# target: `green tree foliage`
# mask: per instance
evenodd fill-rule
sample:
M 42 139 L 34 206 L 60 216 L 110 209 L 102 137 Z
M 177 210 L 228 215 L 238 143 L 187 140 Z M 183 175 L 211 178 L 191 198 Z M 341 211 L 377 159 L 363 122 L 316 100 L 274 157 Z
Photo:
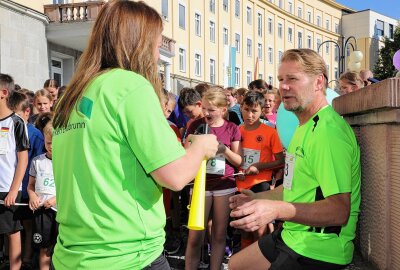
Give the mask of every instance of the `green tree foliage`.
M 379 57 L 374 67 L 374 77 L 379 80 L 382 80 L 393 77 L 397 72 L 393 64 L 393 57 L 396 51 L 400 49 L 400 24 L 394 29 L 394 36 L 393 40 L 389 39 L 390 38 L 385 37 L 384 42 L 384 46 L 379 52 Z

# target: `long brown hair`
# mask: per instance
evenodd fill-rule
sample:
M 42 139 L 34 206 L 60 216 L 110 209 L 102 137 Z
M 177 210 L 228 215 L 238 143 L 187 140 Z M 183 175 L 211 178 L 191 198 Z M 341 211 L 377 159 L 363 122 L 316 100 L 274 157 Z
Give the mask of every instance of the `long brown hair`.
M 138 2 L 122 0 L 114 0 L 107 3 L 103 6 L 94 24 L 87 46 L 80 59 L 75 73 L 67 87 L 65 94 L 58 103 L 56 109 L 53 123 L 54 128 L 65 127 L 72 111 L 76 103 L 80 100 L 87 85 L 97 76 L 113 68 L 119 68 L 135 72 L 146 78 L 153 86 L 156 93 L 159 98 L 161 97 L 161 82 L 158 76 L 157 68 L 157 64 L 154 58 L 154 50 L 157 45 L 156 42 L 163 29 L 162 20 L 158 12 L 143 2 Z

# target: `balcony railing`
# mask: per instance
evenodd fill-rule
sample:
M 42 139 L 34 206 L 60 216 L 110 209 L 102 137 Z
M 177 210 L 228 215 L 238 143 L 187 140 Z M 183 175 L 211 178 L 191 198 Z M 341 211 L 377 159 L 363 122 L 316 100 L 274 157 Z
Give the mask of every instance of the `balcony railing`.
M 49 17 L 50 23 L 69 23 L 89 21 L 94 21 L 97 17 L 101 8 L 102 8 L 106 1 L 93 1 L 76 3 L 64 4 L 58 4 L 44 5 L 44 13 Z M 162 36 L 162 44 L 161 48 L 168 52 L 171 56 L 175 55 L 175 42 L 174 40 L 164 36 Z
M 62 4 L 44 5 L 44 13 L 50 18 L 50 22 L 57 23 L 77 22 L 88 21 L 92 21 L 96 19 L 99 12 L 102 7 L 105 3 L 104 1 L 89 1 L 91 2 L 86 2 L 66 4 Z

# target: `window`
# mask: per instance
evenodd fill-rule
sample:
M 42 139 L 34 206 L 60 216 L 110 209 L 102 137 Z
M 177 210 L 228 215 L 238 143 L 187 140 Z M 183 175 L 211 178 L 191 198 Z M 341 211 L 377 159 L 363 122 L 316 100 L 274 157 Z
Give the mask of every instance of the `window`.
M 235 43 L 236 51 L 239 52 L 240 52 L 240 34 L 236 33 L 235 34 Z
M 298 48 L 302 48 L 302 32 L 298 32 Z
M 334 69 L 334 76 L 335 80 L 338 80 L 339 78 L 338 68 L 336 66 Z
M 247 39 L 247 56 L 251 57 L 252 55 L 252 41 L 251 39 Z
M 260 43 L 258 43 L 257 52 L 258 50 L 258 57 L 259 61 L 262 61 L 262 50 L 263 52 L 262 48 L 262 44 Z
M 201 76 L 201 55 L 196 53 L 195 56 L 195 68 L 194 72 L 196 76 Z
M 235 85 L 238 86 L 240 85 L 240 68 L 236 67 L 235 68 Z
M 280 49 L 278 52 L 278 57 L 279 65 L 281 63 L 282 55 L 283 57 L 283 53 Z
M 261 73 L 258 74 L 258 79 L 263 79 L 263 74 Z
M 215 0 L 210 0 L 210 4 L 209 9 L 210 7 L 210 12 L 214 13 L 215 15 Z
M 311 49 L 312 45 L 312 42 L 311 37 L 309 34 L 307 37 L 307 48 L 310 49 Z
M 283 1 L 281 0 L 279 0 L 278 3 L 279 8 L 283 8 Z
M 316 46 L 317 44 L 317 51 L 319 51 L 321 44 L 321 39 L 318 38 L 317 41 Z
M 240 0 L 235 0 L 235 15 L 236 17 L 240 17 Z
M 186 53 L 185 49 L 179 48 L 179 69 L 181 72 L 185 72 L 186 70 Z
M 384 36 L 384 22 L 379 20 L 377 20 L 376 25 L 376 34 L 378 37 L 383 36 Z
M 292 2 L 288 2 L 288 12 L 291 13 L 293 12 L 293 3 Z
M 290 26 L 288 29 L 288 41 L 291 42 L 292 42 L 293 38 L 293 30 Z
M 251 7 L 247 7 L 246 11 L 247 17 L 247 22 L 250 26 L 252 23 L 252 11 Z
M 321 26 L 321 18 L 318 14 L 317 19 L 317 26 Z
M 347 46 L 346 51 L 346 56 L 349 57 L 351 52 L 350 47 L 351 46 Z
M 58 85 L 63 85 L 63 76 L 64 74 L 63 69 L 64 63 L 63 59 L 54 57 L 51 57 L 51 78 L 57 81 Z
M 339 60 L 339 49 L 336 45 L 334 51 L 334 59 L 337 63 Z
M 283 30 L 282 23 L 278 23 L 278 37 L 281 38 L 282 38 L 283 31 L 281 30 Z
M 324 44 L 326 45 L 326 54 L 329 55 L 330 47 L 330 43 L 328 42 Z
M 185 29 L 185 6 L 181 4 L 179 4 L 179 27 Z
M 335 33 L 339 34 L 339 26 L 336 22 L 335 25 Z
M 330 66 L 328 63 L 326 66 L 328 78 L 329 78 L 330 72 Z
M 268 50 L 268 63 L 271 64 L 273 63 L 273 51 L 272 47 L 269 47 Z
M 168 0 L 162 0 L 161 3 L 162 4 L 161 9 L 161 14 L 164 19 L 168 19 Z
M 214 43 L 215 43 L 215 23 L 212 21 L 210 21 L 210 41 Z
M 302 18 L 302 8 L 300 7 L 298 7 L 298 17 L 301 18 Z
M 228 11 L 228 0 L 223 0 L 223 9 L 224 11 Z
M 310 22 L 311 24 L 312 20 L 312 15 L 310 11 L 308 11 L 307 14 L 307 18 L 308 22 Z
M 389 24 L 389 36 L 387 36 L 391 39 L 395 38 L 394 37 L 394 30 L 392 29 L 394 29 L 392 24 Z
M 262 37 L 263 25 L 262 14 L 258 13 L 258 36 L 261 37 Z
M 273 31 L 273 22 L 272 18 L 268 18 L 268 31 L 271 35 Z
M 215 76 L 215 61 L 214 59 L 210 59 L 210 83 L 215 84 L 216 79 Z
M 223 28 L 223 43 L 224 45 L 228 45 L 228 30 L 227 28 Z
M 252 72 L 251 71 L 247 71 L 246 75 L 247 79 L 247 85 L 249 85 L 252 81 Z
M 269 85 L 273 85 L 273 79 L 272 75 L 269 75 L 268 77 L 268 81 Z
M 330 21 L 328 20 L 326 20 L 326 29 L 329 30 L 330 30 Z
M 197 13 L 195 13 L 195 33 L 197 36 L 201 36 L 201 15 Z

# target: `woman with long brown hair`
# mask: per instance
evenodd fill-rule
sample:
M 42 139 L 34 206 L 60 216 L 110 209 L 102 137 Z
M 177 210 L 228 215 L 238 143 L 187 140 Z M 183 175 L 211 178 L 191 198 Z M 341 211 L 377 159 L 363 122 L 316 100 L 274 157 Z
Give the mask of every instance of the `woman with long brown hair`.
M 95 23 L 86 48 L 79 62 L 76 72 L 57 106 L 54 121 L 53 154 L 54 173 L 57 192 L 59 234 L 53 257 L 54 269 L 170 269 L 163 254 L 165 215 L 163 206 L 161 186 L 178 191 L 193 179 L 203 158 L 215 156 L 218 143 L 213 135 L 192 136 L 192 145 L 185 150 L 177 141 L 163 114 L 160 103 L 161 87 L 157 72 L 158 50 L 161 42 L 162 20 L 156 11 L 142 2 L 116 0 L 106 3 L 102 8 Z

